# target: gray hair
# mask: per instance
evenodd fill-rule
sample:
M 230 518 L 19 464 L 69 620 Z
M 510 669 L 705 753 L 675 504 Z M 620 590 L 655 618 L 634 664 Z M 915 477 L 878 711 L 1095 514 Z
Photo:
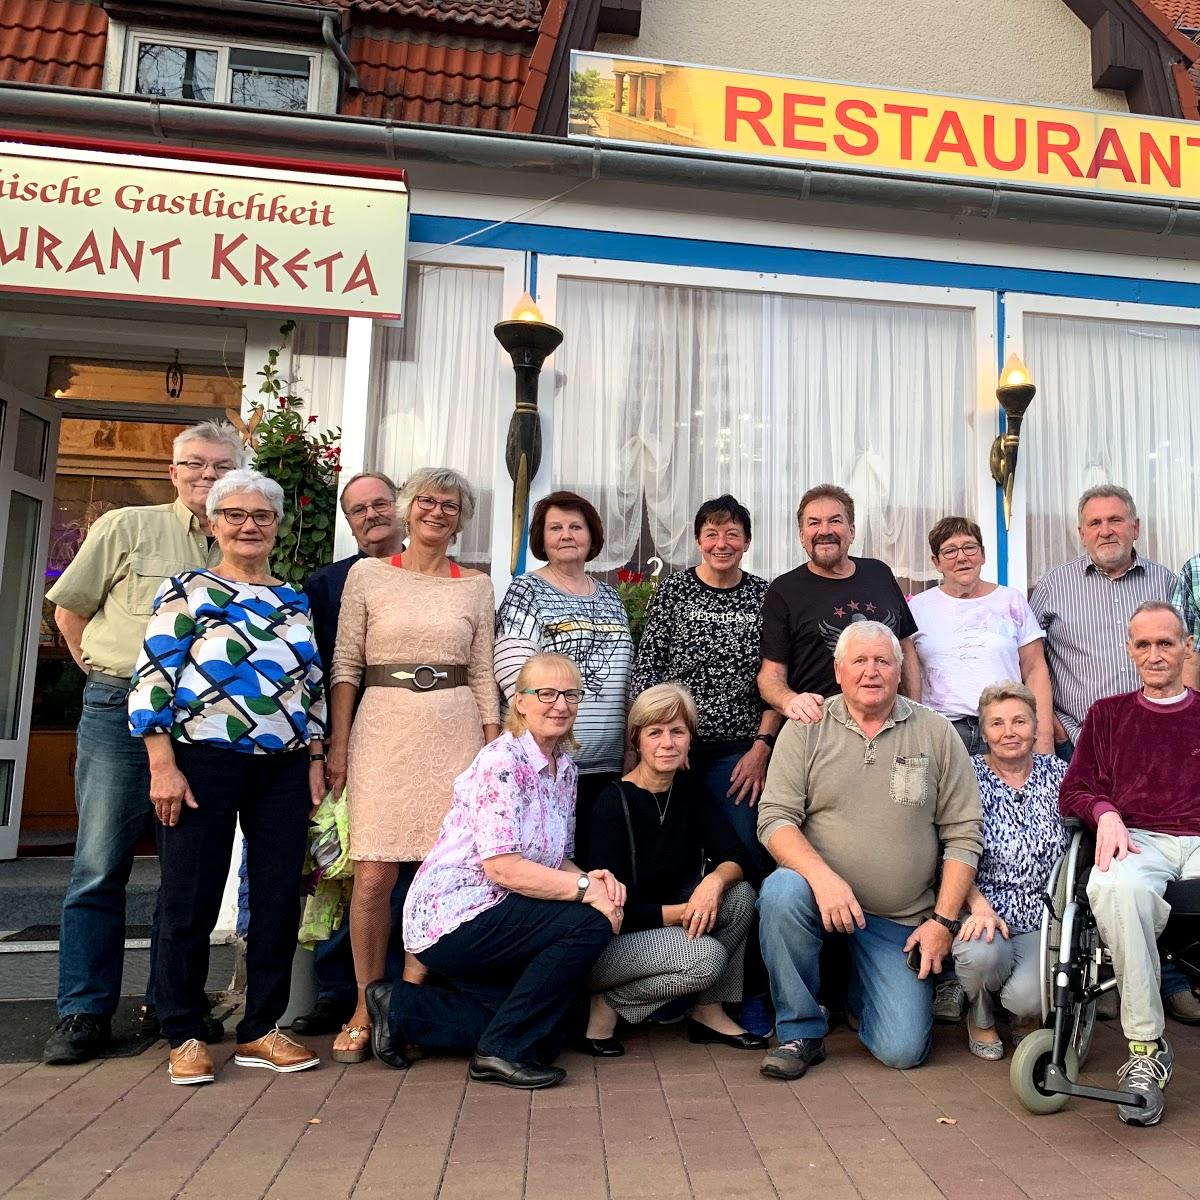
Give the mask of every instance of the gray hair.
M 392 479 L 385 473 L 372 471 L 364 471 L 356 474 L 346 481 L 342 488 L 339 504 L 343 512 L 346 513 L 345 497 L 346 491 L 353 485 L 365 479 L 373 479 L 383 484 L 389 491 L 394 502 L 400 490 Z
M 234 426 L 226 421 L 209 420 L 187 428 L 174 438 L 172 449 L 172 459 L 178 461 L 183 447 L 188 443 L 194 441 L 204 441 L 229 446 L 237 468 L 243 467 L 245 460 L 245 445 L 242 436 Z
M 255 493 L 261 495 L 271 506 L 281 522 L 284 514 L 284 494 L 280 485 L 274 480 L 256 471 L 248 469 L 238 469 L 227 473 L 212 485 L 206 501 L 206 512 L 210 522 L 214 519 L 221 503 L 230 496 L 241 493 Z
M 1085 505 L 1094 499 L 1112 498 L 1121 500 L 1127 507 L 1129 520 L 1137 520 L 1137 511 L 1135 502 L 1130 492 L 1123 487 L 1113 484 L 1103 484 L 1086 489 L 1079 499 L 1077 511 L 1077 523 L 1081 524 Z
M 476 495 L 470 483 L 460 472 L 448 467 L 429 467 L 416 470 L 400 485 L 397 503 L 402 522 L 407 526 L 407 516 L 416 497 L 435 491 L 454 491 L 458 494 L 461 507 L 454 537 L 458 536 L 475 513 Z
M 899 641 L 891 628 L 881 622 L 865 620 L 852 622 L 843 629 L 837 640 L 833 653 L 834 661 L 839 664 L 843 661 L 852 642 L 861 640 L 878 639 L 889 640 L 896 665 L 902 663 L 902 649 Z
M 1141 614 L 1153 612 L 1163 612 L 1171 614 L 1177 622 L 1181 640 L 1186 640 L 1191 635 L 1186 623 L 1179 611 L 1169 602 L 1161 600 L 1149 600 L 1140 604 L 1131 615 L 1127 627 L 1127 638 L 1131 638 L 1131 629 L 1133 620 Z
M 981 723 L 987 708 L 994 704 L 1009 700 L 1016 700 L 1022 702 L 1029 708 L 1035 729 L 1037 724 L 1037 707 L 1035 695 L 1025 684 L 1012 681 L 1003 681 L 984 688 L 978 701 L 978 715 Z

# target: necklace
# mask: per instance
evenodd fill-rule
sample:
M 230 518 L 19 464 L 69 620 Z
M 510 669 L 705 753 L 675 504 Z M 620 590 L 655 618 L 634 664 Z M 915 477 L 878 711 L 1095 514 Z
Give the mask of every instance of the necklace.
M 660 808 L 657 793 L 651 793 L 658 813 L 660 828 L 665 822 L 665 818 L 669 809 L 673 788 L 674 781 L 673 778 L 667 792 L 665 802 Z
M 544 571 L 555 578 L 548 581 L 559 590 L 581 598 L 590 597 L 596 590 L 595 582 L 584 573 L 581 578 L 572 577 L 560 571 L 552 564 L 548 564 Z M 587 590 L 581 591 L 577 590 L 582 586 Z M 561 581 L 556 584 L 554 580 Z

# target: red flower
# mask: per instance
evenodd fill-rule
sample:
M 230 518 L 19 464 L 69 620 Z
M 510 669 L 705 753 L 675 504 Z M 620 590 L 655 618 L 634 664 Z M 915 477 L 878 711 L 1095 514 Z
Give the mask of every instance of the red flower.
M 617 577 L 619 582 L 629 584 L 644 582 L 644 577 L 642 573 L 626 568 L 622 568 L 617 571 Z
M 299 503 L 301 507 L 305 507 L 311 504 L 311 497 L 307 495 L 302 495 L 299 499 Z
M 289 434 L 285 436 L 284 441 L 287 444 L 294 443 L 297 439 L 297 435 L 293 434 Z
M 307 423 L 312 424 L 317 422 L 318 418 L 317 414 L 310 414 L 307 418 Z

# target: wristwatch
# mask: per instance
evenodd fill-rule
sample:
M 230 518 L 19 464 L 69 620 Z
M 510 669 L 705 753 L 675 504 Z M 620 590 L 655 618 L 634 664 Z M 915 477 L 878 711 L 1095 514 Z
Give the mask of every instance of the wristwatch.
M 577 892 L 575 898 L 576 902 L 583 902 L 590 885 L 590 878 L 586 875 L 580 875 L 576 882 Z
M 312 753 L 308 756 L 311 763 L 322 762 L 327 762 L 327 755 L 323 753 Z
M 760 733 L 755 736 L 754 740 L 763 742 L 767 745 L 769 749 L 774 749 L 776 742 L 776 735 L 767 733 Z
M 952 937 L 957 936 L 961 928 L 961 921 L 957 920 L 953 920 L 942 916 L 935 911 L 931 915 L 931 919 L 941 925 L 949 931 Z

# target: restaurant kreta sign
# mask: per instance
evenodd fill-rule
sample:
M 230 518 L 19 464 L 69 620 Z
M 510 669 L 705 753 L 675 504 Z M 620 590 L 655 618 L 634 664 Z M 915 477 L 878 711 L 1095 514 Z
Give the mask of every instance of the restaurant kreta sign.
M 400 172 L 381 178 L 287 169 L 265 164 L 232 164 L 0 143 L 0 290 L 205 305 L 270 311 L 399 318 L 404 307 L 408 190 Z
M 1054 108 L 916 92 L 897 92 L 873 86 L 753 74 L 707 67 L 576 52 L 572 56 L 571 136 L 708 151 L 735 157 L 760 157 L 879 173 L 1004 182 L 1085 193 L 1105 193 L 1151 198 L 1200 198 L 1200 125 L 1185 121 L 1097 111 Z

